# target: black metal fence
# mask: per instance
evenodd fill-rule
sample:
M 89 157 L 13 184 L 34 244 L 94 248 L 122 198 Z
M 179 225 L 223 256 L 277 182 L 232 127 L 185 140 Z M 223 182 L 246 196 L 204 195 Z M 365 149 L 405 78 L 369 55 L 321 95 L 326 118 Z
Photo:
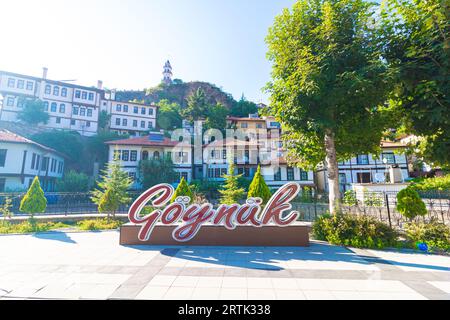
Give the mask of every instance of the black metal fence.
M 361 194 L 355 194 L 355 198 L 353 203 L 343 205 L 343 212 L 359 215 L 368 215 L 390 224 L 395 227 L 401 227 L 407 220 L 396 210 L 397 202 L 397 192 L 365 192 Z M 98 213 L 97 205 L 92 202 L 90 193 L 46 193 L 47 203 L 47 207 L 44 214 L 49 215 L 92 214 Z M 328 201 L 328 195 L 324 194 L 316 194 L 301 194 L 292 204 L 294 209 L 300 212 L 300 217 L 302 221 L 313 221 L 318 217 L 328 212 L 329 208 Z M 421 198 L 425 203 L 428 212 L 426 216 L 419 218 L 428 221 L 432 219 L 437 219 L 445 223 L 450 225 L 450 191 L 444 192 L 421 193 Z M 0 193 L 0 207 L 8 196 L 12 201 L 12 211 L 15 216 L 25 215 L 19 211 L 20 203 L 25 193 Z M 129 206 L 123 206 L 115 213 L 127 213 Z M 139 196 L 140 192 L 130 192 L 129 194 L 133 201 Z
M 392 226 L 402 228 L 407 219 L 401 213 L 397 211 L 397 196 L 398 192 L 364 192 L 360 194 L 355 193 L 353 199 L 344 199 L 343 212 L 346 213 L 371 216 Z M 417 220 L 429 221 L 433 219 L 436 219 L 446 224 L 450 225 L 450 191 L 442 192 L 418 192 L 424 202 L 427 209 L 427 214 L 423 217 L 418 217 Z M 312 196 L 308 201 L 297 201 L 293 203 L 293 207 L 300 212 L 301 220 L 306 221 L 313 221 L 321 215 L 325 214 L 329 211 L 328 196 L 324 194 Z

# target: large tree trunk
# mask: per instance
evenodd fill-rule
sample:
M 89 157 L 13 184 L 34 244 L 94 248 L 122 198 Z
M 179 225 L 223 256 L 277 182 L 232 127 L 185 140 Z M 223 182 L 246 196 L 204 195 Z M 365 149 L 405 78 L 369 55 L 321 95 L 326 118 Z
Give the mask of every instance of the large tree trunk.
M 329 202 L 330 214 L 334 214 L 339 213 L 341 209 L 340 202 L 339 178 L 338 165 L 336 153 L 335 142 L 335 136 L 331 131 L 327 131 L 325 135 L 326 160 L 327 168 L 327 173 L 329 192 Z

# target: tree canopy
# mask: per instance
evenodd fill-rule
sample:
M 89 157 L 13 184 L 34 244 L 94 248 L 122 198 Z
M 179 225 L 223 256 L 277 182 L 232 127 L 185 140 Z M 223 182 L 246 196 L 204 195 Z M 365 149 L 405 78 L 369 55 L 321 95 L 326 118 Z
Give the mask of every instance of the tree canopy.
M 378 153 L 383 131 L 389 123 L 383 112 L 383 108 L 390 85 L 390 76 L 385 63 L 381 58 L 377 30 L 371 24 L 375 16 L 375 9 L 372 4 L 362 0 L 298 0 L 291 10 L 285 9 L 282 14 L 276 17 L 274 24 L 270 29 L 266 40 L 269 47 L 268 57 L 272 64 L 272 80 L 266 88 L 271 95 L 270 111 L 282 122 L 285 132 L 284 137 L 288 151 L 288 161 L 304 168 L 313 168 L 325 159 L 328 169 L 328 177 L 330 189 L 330 211 L 335 212 L 339 208 L 338 159 L 346 159 L 357 154 L 368 153 Z
M 36 99 L 34 100 L 25 100 L 22 110 L 18 113 L 18 119 L 28 124 L 32 125 L 36 125 L 41 123 L 45 124 L 49 121 L 49 116 L 47 112 L 45 112 L 44 107 L 44 102 L 40 100 Z
M 384 0 L 382 4 L 381 17 L 381 33 L 383 44 L 384 56 L 395 76 L 395 87 L 391 94 L 389 102 L 395 113 L 395 118 L 399 120 L 404 132 L 420 136 L 415 150 L 424 160 L 439 166 L 450 167 L 450 18 L 450 2 L 446 0 Z

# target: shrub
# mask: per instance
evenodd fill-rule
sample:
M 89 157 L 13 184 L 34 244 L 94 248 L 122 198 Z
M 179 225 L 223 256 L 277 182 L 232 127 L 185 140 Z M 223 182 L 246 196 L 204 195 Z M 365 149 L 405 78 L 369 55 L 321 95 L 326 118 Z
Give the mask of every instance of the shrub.
M 378 221 L 372 217 L 366 216 L 359 216 L 348 214 L 338 214 L 333 216 L 325 215 L 316 220 L 313 226 L 313 234 L 316 239 L 330 242 L 332 244 L 350 246 L 361 248 L 383 248 L 389 246 L 395 246 L 397 243 L 397 232 L 384 223 Z
M 51 230 L 64 228 L 69 226 L 60 222 L 47 222 L 39 223 L 34 219 L 30 218 L 28 220 L 18 224 L 13 224 L 9 222 L 4 221 L 0 222 L 0 234 L 7 234 L 16 233 L 20 234 L 40 232 L 45 232 Z
M 33 214 L 37 213 L 41 213 L 45 212 L 47 204 L 47 200 L 41 187 L 38 177 L 36 176 L 33 181 L 32 184 L 24 197 L 21 202 L 19 210 L 29 214 L 33 217 Z
M 0 212 L 2 216 L 3 214 L 4 219 L 9 218 L 10 218 L 13 216 L 13 212 L 11 210 L 12 206 L 13 207 L 12 203 L 12 199 L 10 197 L 6 197 L 3 204 L 0 208 Z
M 400 191 L 397 195 L 397 211 L 407 218 L 411 220 L 418 216 L 423 216 L 427 214 L 427 210 L 425 204 L 420 197 L 417 191 L 410 188 L 407 188 Z
M 358 203 L 356 195 L 356 192 L 353 190 L 347 190 L 344 194 L 343 200 L 343 204 L 349 206 L 356 206 Z
M 184 178 L 185 177 L 182 177 L 180 182 L 177 187 L 171 199 L 171 203 L 175 201 L 177 197 L 189 197 L 190 199 L 190 204 L 192 203 L 194 199 L 192 191 Z
M 417 191 L 427 192 L 432 191 L 450 191 L 450 174 L 441 177 L 427 178 L 422 178 L 414 180 L 410 187 L 411 188 Z
M 86 174 L 77 172 L 73 170 L 71 170 L 65 174 L 63 180 L 58 180 L 57 185 L 57 190 L 60 192 L 87 192 L 89 189 L 89 178 Z
M 249 198 L 261 198 L 263 201 L 263 203 L 267 203 L 267 202 L 270 198 L 272 194 L 263 177 L 261 174 L 261 170 L 259 165 L 256 173 L 249 187 L 248 195 L 246 196 Z
M 437 251 L 450 251 L 450 228 L 444 224 L 434 219 L 428 223 L 418 222 L 412 222 L 407 224 L 405 229 L 406 233 L 407 240 L 411 243 L 412 246 L 416 247 L 418 243 L 426 243 L 428 247 L 430 252 Z
M 77 222 L 77 227 L 81 230 L 91 231 L 94 230 L 110 230 L 119 228 L 123 223 L 121 221 L 112 219 L 94 219 L 90 220 L 84 220 Z

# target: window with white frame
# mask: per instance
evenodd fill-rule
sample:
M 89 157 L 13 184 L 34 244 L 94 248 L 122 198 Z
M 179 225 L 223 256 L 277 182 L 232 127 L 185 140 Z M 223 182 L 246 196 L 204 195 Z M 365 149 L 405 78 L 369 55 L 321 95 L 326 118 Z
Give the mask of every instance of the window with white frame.
M 63 97 L 67 97 L 67 88 L 62 88 L 61 91 L 61 96 Z
M 6 105 L 11 107 L 15 105 L 15 98 L 13 97 L 8 97 L 6 103 Z
M 15 87 L 15 79 L 13 78 L 8 78 L 8 87 L 13 88 Z
M 361 165 L 365 165 L 369 164 L 369 159 L 367 154 L 363 155 L 358 155 L 357 158 L 357 164 Z
M 56 112 L 57 110 L 57 104 L 56 102 L 52 102 L 51 104 L 50 111 L 52 112 Z
M 45 88 L 45 93 L 46 95 L 50 95 L 51 93 L 51 86 L 50 85 L 46 85 Z
M 65 105 L 66 104 L 60 104 L 59 112 L 61 113 L 65 113 L 66 108 Z
M 27 81 L 26 86 L 26 90 L 31 91 L 32 91 L 34 87 L 34 83 L 31 81 Z
M 59 96 L 59 92 L 60 90 L 58 86 L 54 86 L 53 89 L 53 95 L 58 96 Z
M 24 89 L 25 83 L 25 81 L 23 80 L 18 80 L 17 83 L 17 88 L 20 89 Z

